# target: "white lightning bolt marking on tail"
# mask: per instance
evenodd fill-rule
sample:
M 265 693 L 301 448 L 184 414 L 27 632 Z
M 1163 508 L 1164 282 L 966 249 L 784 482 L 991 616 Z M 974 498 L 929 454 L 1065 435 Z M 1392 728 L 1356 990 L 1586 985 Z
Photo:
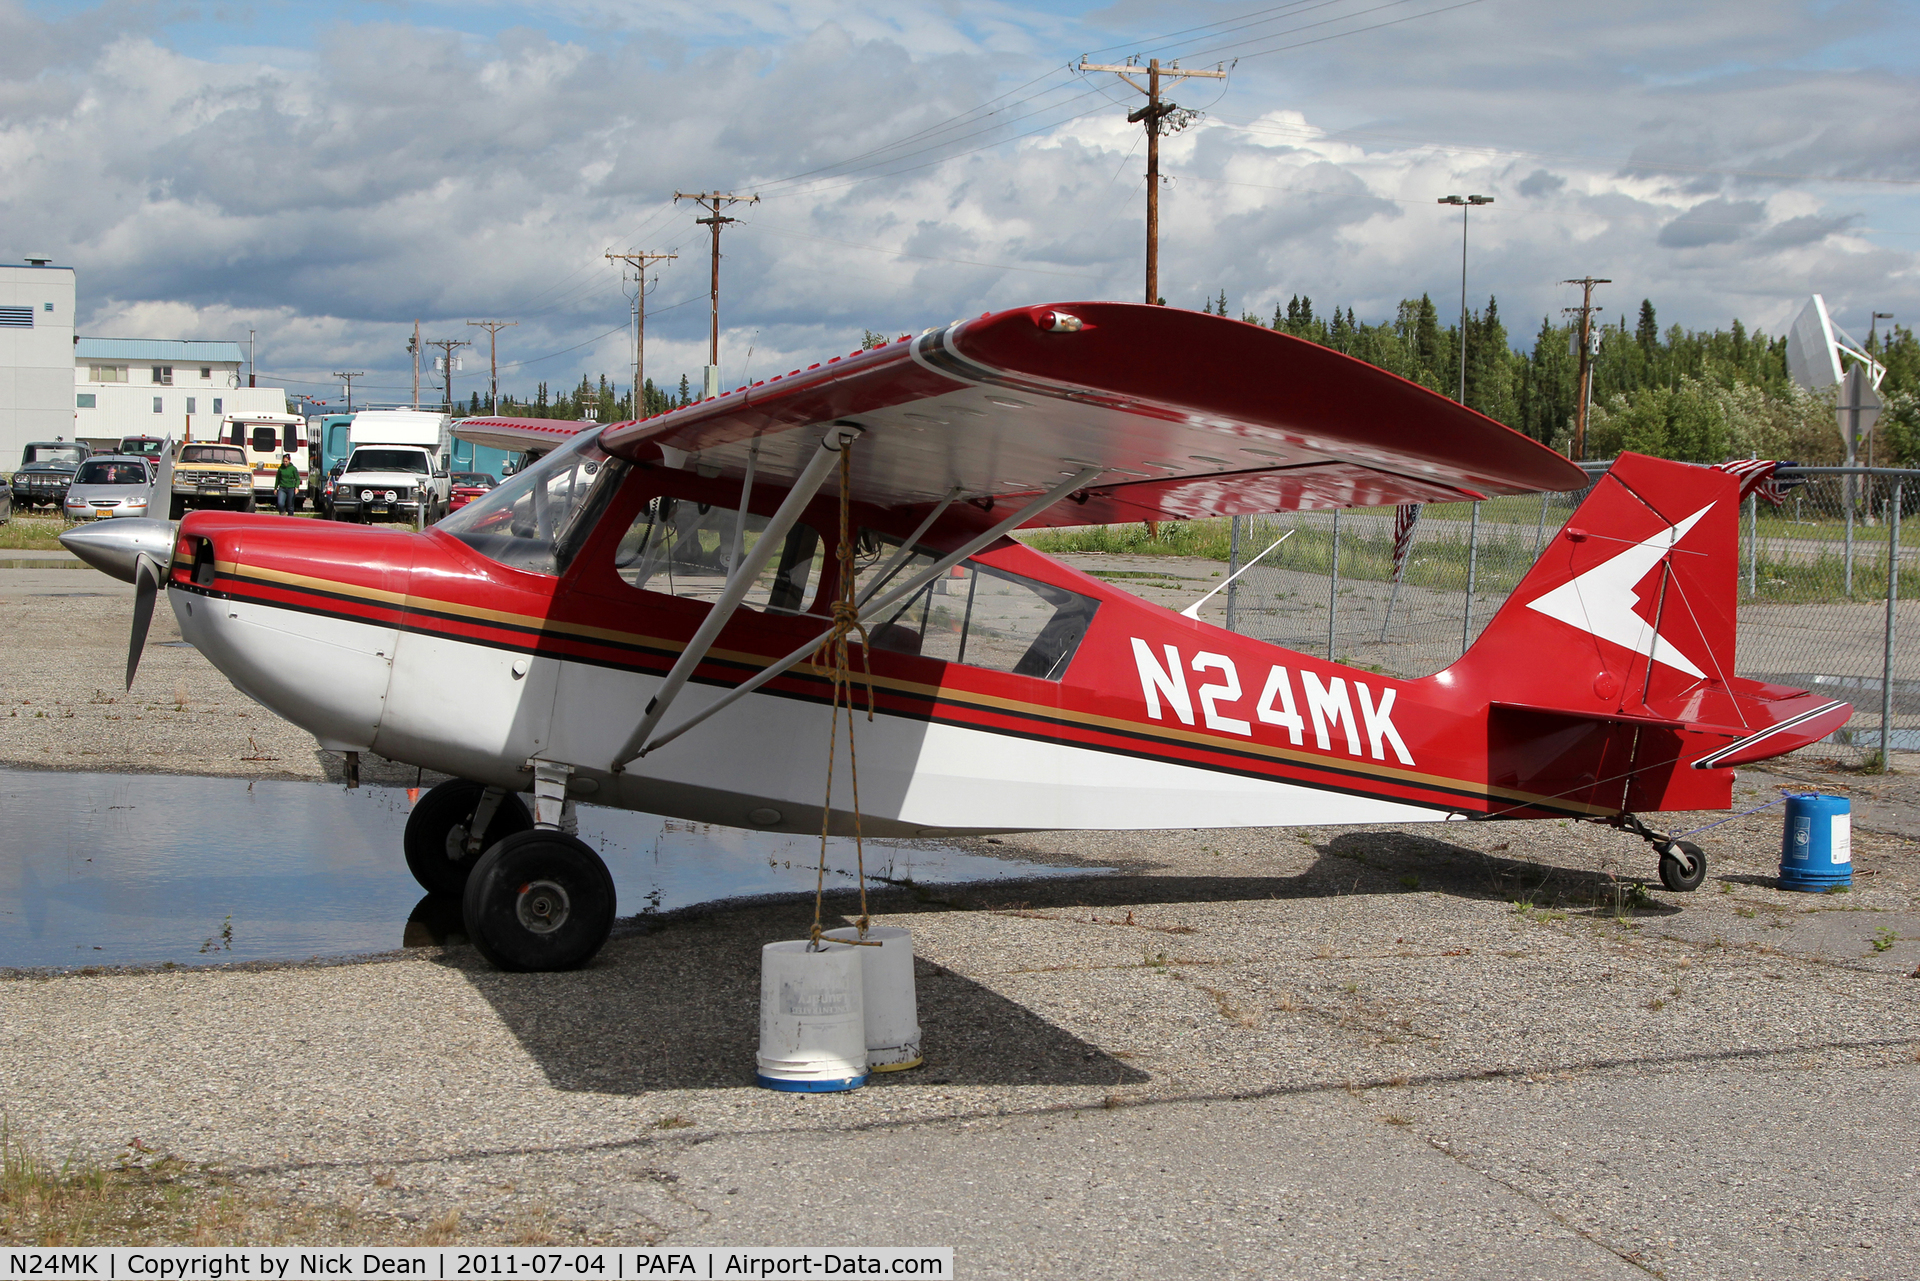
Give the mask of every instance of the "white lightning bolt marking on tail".
M 1653 626 L 1635 611 L 1641 599 L 1633 589 L 1714 505 L 1710 503 L 1683 521 L 1632 546 L 1529 602 L 1528 608 L 1697 678 L 1706 673 L 1656 632 Z

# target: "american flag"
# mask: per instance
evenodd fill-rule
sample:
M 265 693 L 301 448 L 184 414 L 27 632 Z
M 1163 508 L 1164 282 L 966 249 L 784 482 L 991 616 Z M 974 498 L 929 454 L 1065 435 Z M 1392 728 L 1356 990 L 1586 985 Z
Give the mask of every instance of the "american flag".
M 1732 475 L 1740 482 L 1739 497 L 1742 502 L 1755 493 L 1772 507 L 1778 509 L 1784 505 L 1785 491 L 1774 473 L 1779 465 L 1778 460 L 1736 459 L 1716 464 L 1716 468 Z
M 1395 522 L 1391 581 L 1397 584 L 1401 579 L 1412 545 L 1414 533 L 1420 517 L 1421 504 L 1404 504 L 1397 507 Z

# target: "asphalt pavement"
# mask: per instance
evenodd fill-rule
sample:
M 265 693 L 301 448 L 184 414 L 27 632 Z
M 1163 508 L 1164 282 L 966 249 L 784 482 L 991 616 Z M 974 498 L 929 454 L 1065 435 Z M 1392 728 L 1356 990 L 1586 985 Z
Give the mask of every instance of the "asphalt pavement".
M 1920 851 L 1907 828 L 1920 775 L 1867 779 L 1812 761 L 1740 777 L 1735 808 L 1757 811 L 1696 835 L 1713 862 L 1700 892 L 1662 891 L 1644 845 L 1610 829 L 1557 822 L 1328 829 L 1029 834 L 967 843 L 972 852 L 1088 868 L 1085 877 L 881 892 L 877 919 L 913 930 L 927 1065 L 842 1096 L 784 1096 L 753 1087 L 759 945 L 804 934 L 812 904 L 795 899 L 715 907 L 629 922 L 589 969 L 562 975 L 499 974 L 459 941 L 343 963 L 0 977 L 0 1094 L 12 1133 L 53 1153 L 109 1160 L 132 1141 L 224 1173 L 249 1196 L 355 1211 L 356 1234 L 402 1241 L 457 1213 L 458 1241 L 953 1245 L 963 1277 L 1908 1277 L 1920 1263 Z M 337 763 L 227 686 L 159 615 L 134 694 L 123 692 L 125 600 L 25 592 L 0 615 L 0 764 L 337 779 Z M 1780 790 L 1809 780 L 1862 798 L 1852 893 L 1808 896 L 1775 890 Z M 1681 830 L 1727 816 L 1665 816 Z M 0 833 L 0 898 L 13 892 Z

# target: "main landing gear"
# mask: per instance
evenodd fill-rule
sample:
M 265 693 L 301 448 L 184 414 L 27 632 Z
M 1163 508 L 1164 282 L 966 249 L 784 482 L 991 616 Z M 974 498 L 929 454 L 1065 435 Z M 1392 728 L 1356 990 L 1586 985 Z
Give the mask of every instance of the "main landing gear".
M 1634 814 L 1619 814 L 1602 819 L 1606 824 L 1639 837 L 1649 843 L 1659 855 L 1658 872 L 1663 886 L 1670 891 L 1687 892 L 1695 890 L 1703 883 L 1707 868 L 1707 859 L 1700 847 L 1691 842 L 1675 839 L 1646 825 Z
M 592 959 L 610 934 L 617 901 L 612 876 L 596 852 L 560 825 L 572 816 L 567 805 L 551 824 L 537 827 L 520 796 L 464 780 L 451 780 L 432 789 L 416 805 L 405 829 L 404 846 L 409 869 L 429 893 L 460 902 L 468 936 L 485 958 L 505 971 L 545 971 L 575 968 Z

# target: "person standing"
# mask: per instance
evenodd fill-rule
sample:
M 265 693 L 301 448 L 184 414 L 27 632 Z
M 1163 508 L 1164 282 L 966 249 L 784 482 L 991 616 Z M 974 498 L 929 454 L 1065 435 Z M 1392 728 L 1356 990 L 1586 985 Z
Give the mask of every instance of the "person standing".
M 291 515 L 295 507 L 295 499 L 300 481 L 299 472 L 289 453 L 284 453 L 276 474 L 275 485 L 275 506 L 278 514 Z

